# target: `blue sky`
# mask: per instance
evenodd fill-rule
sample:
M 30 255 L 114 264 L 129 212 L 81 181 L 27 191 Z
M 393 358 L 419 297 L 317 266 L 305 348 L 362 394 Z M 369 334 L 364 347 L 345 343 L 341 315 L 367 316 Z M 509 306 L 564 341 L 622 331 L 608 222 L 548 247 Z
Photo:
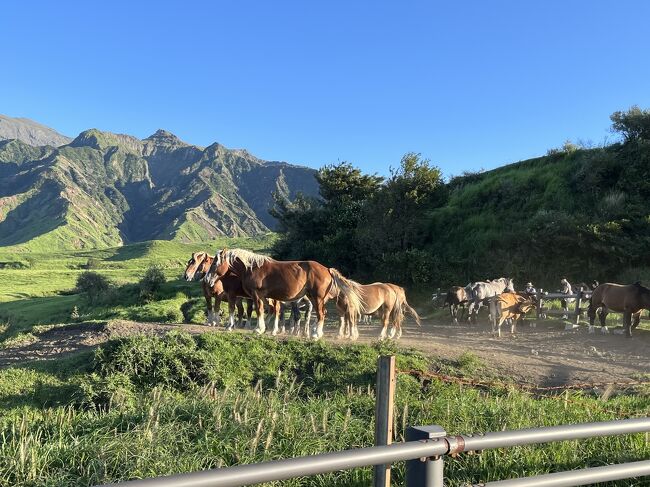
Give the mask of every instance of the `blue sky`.
M 261 158 L 294 162 L 314 167 L 344 159 L 370 172 L 387 173 L 407 151 L 420 152 L 450 175 L 495 166 L 539 155 L 571 138 L 602 143 L 609 134 L 609 114 L 634 104 L 650 108 L 650 38 L 647 34 L 650 1 L 495 1 L 453 2 L 311 1 L 149 2 L 41 2 L 10 0 L 3 2 L 0 18 L 0 113 L 31 118 L 72 136 L 90 127 L 144 137 L 163 127 L 189 142 L 205 146 L 215 141 L 234 148 L 244 147 Z

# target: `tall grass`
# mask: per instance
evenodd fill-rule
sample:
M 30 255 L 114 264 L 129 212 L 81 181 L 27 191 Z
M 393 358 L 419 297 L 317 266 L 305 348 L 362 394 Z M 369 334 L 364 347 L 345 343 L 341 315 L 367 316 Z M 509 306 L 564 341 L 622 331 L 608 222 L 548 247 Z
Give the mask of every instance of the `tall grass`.
M 0 485 L 83 485 L 191 471 L 372 445 L 375 361 L 378 354 L 391 352 L 390 348 L 362 346 L 347 347 L 237 335 L 208 335 L 194 338 L 177 333 L 167 337 L 134 337 L 110 343 L 92 357 L 87 354 L 48 366 L 31 366 L 0 371 L 0 406 L 6 406 L 0 421 Z M 395 439 L 400 442 L 408 425 L 439 424 L 449 433 L 469 433 L 612 419 L 650 413 L 650 397 L 646 390 L 635 395 L 615 394 L 606 401 L 580 391 L 555 397 L 536 397 L 512 387 L 481 389 L 399 375 L 395 409 Z M 448 485 L 458 486 L 474 482 L 648 458 L 650 446 L 643 434 L 483 452 L 480 456 L 464 456 L 447 460 Z M 372 471 L 368 468 L 288 481 L 282 485 L 369 485 Z M 398 353 L 398 368 L 424 370 L 435 365 L 417 353 Z M 458 372 L 481 366 L 469 355 L 451 366 Z M 403 465 L 396 465 L 396 483 L 403 482 Z M 632 480 L 610 485 L 640 485 Z

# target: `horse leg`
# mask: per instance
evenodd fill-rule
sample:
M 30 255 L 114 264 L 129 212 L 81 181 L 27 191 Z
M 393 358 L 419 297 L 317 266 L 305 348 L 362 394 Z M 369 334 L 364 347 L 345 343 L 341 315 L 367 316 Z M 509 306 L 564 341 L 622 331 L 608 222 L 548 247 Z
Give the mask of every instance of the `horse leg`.
M 229 313 L 228 323 L 226 326 L 226 331 L 230 331 L 234 328 L 235 324 L 235 314 L 236 300 L 234 299 L 228 299 L 228 303 Z
M 315 304 L 317 316 L 317 322 L 315 326 L 315 332 L 311 334 L 313 338 L 317 340 L 323 337 L 323 329 L 325 316 L 325 312 L 324 299 L 320 298 L 322 299 L 317 300 Z
M 633 314 L 632 317 L 633 319 L 631 328 L 634 329 L 635 329 L 639 326 L 640 322 L 641 314 L 642 310 L 639 310 L 639 311 Z
M 632 336 L 631 325 L 632 315 L 631 311 L 627 310 L 625 310 L 623 314 L 624 331 L 627 337 L 631 337 Z
M 589 319 L 589 323 L 588 332 L 590 333 L 594 333 L 594 323 L 596 315 L 596 311 L 597 307 L 593 305 L 594 304 L 590 302 L 590 303 L 587 310 L 587 314 Z
M 384 310 L 381 317 L 382 325 L 382 329 L 380 334 L 379 337 L 380 340 L 383 340 L 387 338 L 387 329 L 389 321 L 389 314 Z
M 219 315 L 221 304 L 221 298 L 219 295 L 215 295 L 217 296 L 214 296 L 214 310 L 212 314 L 212 322 L 213 326 L 219 326 L 220 324 L 220 315 Z
M 257 295 L 253 297 L 256 307 L 257 314 L 258 320 L 258 325 L 254 331 L 259 334 L 263 334 L 266 330 L 265 319 L 265 304 L 264 300 Z
M 599 313 L 599 318 L 601 326 L 601 333 L 605 334 L 609 333 L 608 327 L 606 325 L 606 318 L 608 314 L 608 310 L 606 306 L 603 305 Z
M 517 322 L 520 318 L 520 316 L 516 315 L 511 320 L 511 335 L 513 335 L 515 334 Z
M 280 307 L 281 305 L 279 301 L 275 300 L 272 306 L 272 307 L 274 314 L 274 324 L 272 332 L 272 335 L 275 336 L 278 334 L 279 330 L 280 311 Z
M 244 317 L 244 312 L 243 299 L 239 297 L 236 299 L 237 315 L 237 327 L 241 329 L 242 325 Z
M 313 308 L 314 307 L 312 302 L 310 298 L 307 301 L 307 309 L 305 312 L 304 334 L 307 339 L 310 335 L 310 325 Z

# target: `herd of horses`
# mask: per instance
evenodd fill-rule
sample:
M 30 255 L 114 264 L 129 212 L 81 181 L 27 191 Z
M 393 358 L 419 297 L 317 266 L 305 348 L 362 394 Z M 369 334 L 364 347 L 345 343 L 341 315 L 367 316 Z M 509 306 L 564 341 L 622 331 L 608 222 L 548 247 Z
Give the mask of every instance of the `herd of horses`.
M 314 339 L 322 338 L 325 316 L 325 304 L 331 299 L 335 299 L 340 322 L 338 337 L 357 340 L 359 335 L 357 325 L 361 316 L 379 315 L 382 325 L 380 339 L 401 337 L 405 312 L 409 312 L 420 326 L 420 317 L 407 301 L 405 290 L 396 284 L 379 282 L 365 285 L 344 277 L 337 269 L 327 267 L 315 261 L 280 261 L 242 249 L 223 249 L 214 256 L 204 252 L 193 253 L 186 266 L 184 277 L 186 281 L 200 281 L 207 304 L 207 324 L 218 325 L 220 318 L 219 309 L 222 301 L 227 301 L 229 313 L 226 329 L 231 330 L 236 327 L 234 311 L 238 310 L 237 326 L 248 328 L 252 326 L 252 312 L 257 314 L 257 325 L 254 330 L 260 334 L 266 331 L 265 317 L 267 313 L 274 316 L 273 335 L 286 331 L 285 312 L 290 308 L 290 333 L 299 335 L 303 332 Z M 314 309 L 316 313 L 316 322 L 311 325 L 311 314 Z M 301 308 L 305 308 L 304 325 L 301 325 Z
M 338 337 L 356 340 L 359 335 L 357 324 L 365 317 L 379 316 L 381 324 L 380 339 L 401 337 L 405 314 L 409 313 L 420 326 L 420 318 L 415 309 L 409 305 L 404 288 L 391 283 L 361 284 L 345 277 L 337 270 L 314 261 L 281 261 L 242 249 L 223 249 L 213 256 L 205 252 L 194 252 L 187 263 L 184 276 L 187 281 L 200 281 L 206 302 L 207 325 L 218 325 L 220 321 L 220 305 L 222 301 L 228 301 L 228 320 L 225 328 L 232 331 L 236 326 L 249 328 L 253 327 L 253 311 L 257 316 L 257 326 L 253 329 L 260 334 L 266 331 L 266 314 L 274 318 L 272 334 L 285 333 L 289 325 L 289 333 L 318 339 L 322 337 L 326 310 L 324 305 L 331 299 L 335 300 L 340 322 Z M 491 305 L 490 309 L 493 332 L 500 337 L 502 323 L 510 322 L 512 334 L 517 322 L 538 306 L 541 297 L 531 285 L 516 293 L 513 278 L 502 277 L 492 280 L 473 282 L 465 286 L 452 286 L 446 294 L 443 306 L 448 306 L 452 322 L 456 324 L 463 319 L 463 311 L 467 311 L 467 321 L 476 324 L 480 308 Z M 639 283 L 627 285 L 611 283 L 600 284 L 594 281 L 591 286 L 579 285 L 580 290 L 589 298 L 588 316 L 590 332 L 594 329 L 595 317 L 599 317 L 602 331 L 607 333 L 606 318 L 609 312 L 623 313 L 624 331 L 628 337 L 639 324 L 642 310 L 650 308 L 650 290 Z M 568 312 L 568 304 L 574 299 L 571 284 L 562 278 L 560 294 L 567 296 L 562 299 L 562 308 Z M 286 310 L 290 310 L 290 320 L 285 320 Z M 311 315 L 315 310 L 316 319 L 312 325 Z
M 511 333 L 515 332 L 516 323 L 522 319 L 526 314 L 537 307 L 541 297 L 534 288 L 527 288 L 520 292 L 515 292 L 513 279 L 508 278 L 500 278 L 495 280 L 470 283 L 466 286 L 452 286 L 445 295 L 443 306 L 448 306 L 452 323 L 457 324 L 463 317 L 463 312 L 467 311 L 467 322 L 476 324 L 479 309 L 492 301 L 494 305 L 495 318 L 490 317 L 494 333 L 500 336 L 502 323 L 509 321 L 511 325 Z M 593 332 L 595 317 L 599 317 L 602 332 L 607 333 L 606 317 L 611 312 L 623 313 L 623 331 L 628 337 L 632 336 L 632 331 L 639 326 L 642 310 L 650 310 L 650 290 L 638 282 L 628 285 L 612 283 L 600 284 L 594 280 L 590 287 L 582 283 L 578 288 L 590 298 L 587 313 L 589 320 L 589 331 Z M 561 299 L 563 309 L 568 312 L 568 304 L 574 301 L 572 287 L 566 279 L 561 279 L 561 288 L 558 292 L 567 296 Z

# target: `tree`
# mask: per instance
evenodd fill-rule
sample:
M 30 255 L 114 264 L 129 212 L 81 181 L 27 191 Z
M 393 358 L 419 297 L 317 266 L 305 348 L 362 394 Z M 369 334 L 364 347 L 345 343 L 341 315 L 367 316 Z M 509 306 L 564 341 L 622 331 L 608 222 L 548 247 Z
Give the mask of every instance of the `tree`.
M 650 140 L 650 110 L 642 110 L 636 104 L 626 111 L 616 111 L 609 117 L 612 121 L 612 130 L 621 133 L 626 141 Z

